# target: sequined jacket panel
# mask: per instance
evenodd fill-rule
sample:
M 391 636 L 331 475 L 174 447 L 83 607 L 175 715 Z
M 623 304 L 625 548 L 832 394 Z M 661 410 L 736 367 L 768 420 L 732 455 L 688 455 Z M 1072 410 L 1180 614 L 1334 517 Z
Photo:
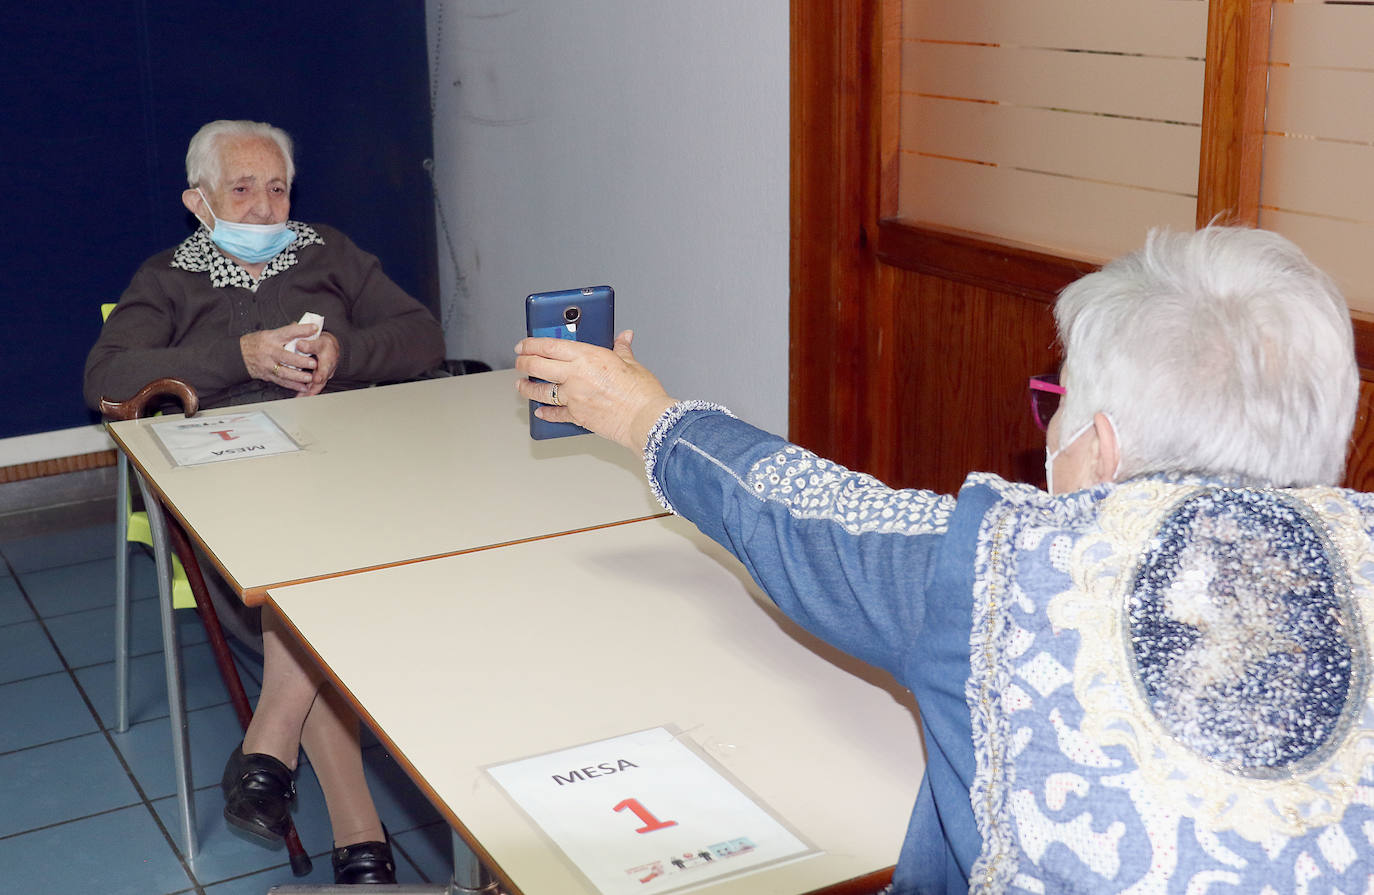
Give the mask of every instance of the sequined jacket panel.
M 987 892 L 1191 893 L 1369 892 L 1374 876 L 1374 699 L 1370 692 L 1371 621 L 1374 617 L 1374 564 L 1368 496 L 1334 489 L 1266 489 L 1182 476 L 1139 479 L 1059 498 L 1000 503 L 986 517 L 976 561 L 969 697 L 978 765 L 971 797 L 984 845 L 972 876 L 975 890 Z

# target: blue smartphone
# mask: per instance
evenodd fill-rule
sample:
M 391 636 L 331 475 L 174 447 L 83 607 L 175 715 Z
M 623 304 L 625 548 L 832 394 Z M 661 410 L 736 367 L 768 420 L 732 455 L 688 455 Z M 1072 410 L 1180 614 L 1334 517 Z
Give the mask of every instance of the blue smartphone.
M 611 348 L 614 336 L 614 289 L 603 285 L 528 295 L 526 299 L 527 335 L 535 337 L 547 337 L 573 340 Z M 586 429 L 575 424 L 546 421 L 535 417 L 535 409 L 540 406 L 539 402 L 529 401 L 529 425 L 531 438 L 539 440 L 589 433 Z

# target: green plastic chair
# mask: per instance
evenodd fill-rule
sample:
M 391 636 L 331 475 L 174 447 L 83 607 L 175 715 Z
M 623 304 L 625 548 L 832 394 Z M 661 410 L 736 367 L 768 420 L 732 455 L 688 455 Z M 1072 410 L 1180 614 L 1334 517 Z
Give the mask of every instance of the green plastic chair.
M 133 510 L 130 489 L 124 486 L 121 491 L 126 522 L 125 542 L 116 545 L 117 551 L 127 549 L 127 543 L 139 543 L 153 549 L 153 538 L 147 512 Z M 177 557 L 172 555 L 172 604 L 174 609 L 195 608 L 195 603 L 186 571 Z M 126 569 L 126 564 L 117 562 L 116 591 L 118 601 L 121 597 L 127 602 L 128 586 L 127 570 L 123 575 L 118 574 L 120 569 Z M 127 702 L 121 702 L 121 711 L 117 728 L 121 733 L 127 729 Z M 121 481 L 127 481 L 127 459 L 120 451 L 117 463 L 125 468 L 119 477 Z M 116 305 L 112 303 L 103 303 L 101 307 L 102 321 L 106 320 Z

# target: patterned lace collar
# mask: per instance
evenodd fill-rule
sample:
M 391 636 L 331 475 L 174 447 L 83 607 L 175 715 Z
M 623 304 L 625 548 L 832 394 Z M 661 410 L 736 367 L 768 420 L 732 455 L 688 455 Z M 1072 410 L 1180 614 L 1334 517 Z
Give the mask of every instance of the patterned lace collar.
M 171 267 L 194 272 L 208 272 L 214 289 L 235 286 L 256 291 L 261 280 L 256 281 L 241 267 L 218 250 L 210 239 L 210 232 L 203 225 L 178 246 L 170 263 Z M 308 224 L 287 220 L 287 227 L 298 236 L 294 242 L 268 262 L 260 279 L 265 279 L 288 269 L 297 262 L 297 250 L 306 246 L 325 243 L 319 233 Z

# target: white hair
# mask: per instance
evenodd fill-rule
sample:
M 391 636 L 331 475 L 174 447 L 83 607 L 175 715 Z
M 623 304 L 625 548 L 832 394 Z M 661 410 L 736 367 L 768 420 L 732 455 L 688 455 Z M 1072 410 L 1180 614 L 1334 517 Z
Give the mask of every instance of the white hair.
M 1286 238 L 1265 230 L 1211 227 L 1187 234 L 1151 231 L 1144 248 L 1114 261 L 1064 289 L 1053 310 L 1065 355 L 1066 394 L 1061 405 L 1060 432 L 1074 432 L 1102 410 L 1114 421 L 1122 454 L 1118 479 L 1168 470 L 1239 477 L 1246 482 L 1274 486 L 1337 484 L 1342 476 L 1358 398 L 1358 376 L 1349 311 L 1336 285 Z
M 288 188 L 294 180 L 295 169 L 292 139 L 286 132 L 267 123 L 244 120 L 216 120 L 203 125 L 190 141 L 186 157 L 186 166 L 188 185 L 193 188 L 204 186 L 212 189 L 218 186 L 222 175 L 220 142 L 227 138 L 264 138 L 273 141 L 281 151 L 285 161 Z

